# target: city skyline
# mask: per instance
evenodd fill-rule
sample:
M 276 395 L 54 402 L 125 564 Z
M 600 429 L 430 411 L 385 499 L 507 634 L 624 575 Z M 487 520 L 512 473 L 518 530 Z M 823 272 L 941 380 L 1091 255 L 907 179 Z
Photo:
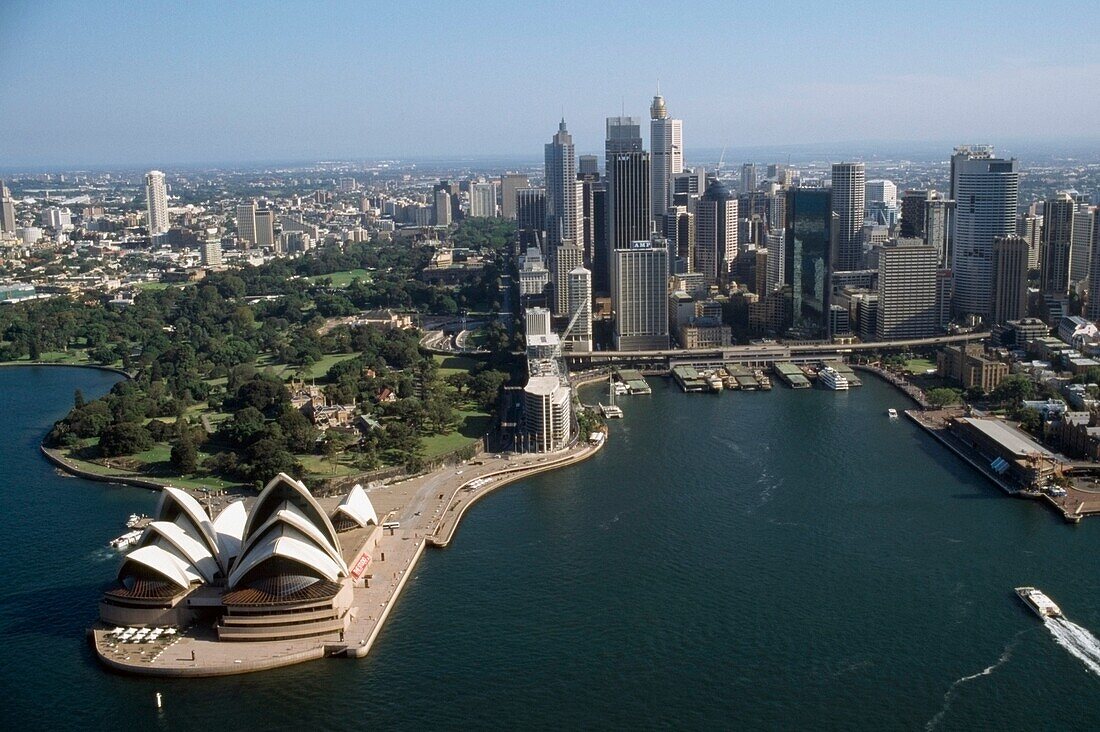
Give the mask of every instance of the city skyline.
M 95 14 L 79 13 L 77 4 L 36 5 L 16 1 L 0 9 L 0 64 L 14 93 L 0 102 L 8 133 L 0 141 L 0 163 L 6 165 L 154 165 L 450 155 L 481 156 L 521 154 L 544 141 L 545 120 L 566 116 L 580 152 L 599 151 L 603 118 L 617 114 L 642 117 L 658 85 L 677 117 L 690 122 L 689 160 L 694 151 L 790 145 L 884 144 L 889 141 L 992 142 L 1012 154 L 1015 141 L 1100 144 L 1082 121 L 1100 114 L 1100 100 L 1085 95 L 1070 116 L 1019 91 L 1049 83 L 1050 76 L 1088 78 L 1100 68 L 1100 54 L 1092 42 L 1098 22 L 1082 14 L 1022 46 L 1010 46 L 964 22 L 979 6 L 938 4 L 890 8 L 890 59 L 881 59 L 883 45 L 869 32 L 850 45 L 830 41 L 881 7 L 853 2 L 843 8 L 727 6 L 702 2 L 682 10 L 679 28 L 702 54 L 656 54 L 648 41 L 666 37 L 668 27 L 656 14 L 640 12 L 621 19 L 611 8 L 572 6 L 564 12 L 574 22 L 546 31 L 551 6 L 484 5 L 476 11 L 439 4 L 414 12 L 400 7 L 365 9 L 337 2 L 312 15 L 284 5 L 259 13 L 198 3 L 183 9 L 154 3 L 147 6 L 100 5 Z M 1026 18 L 1033 6 L 1012 2 L 1001 7 L 1002 17 Z M 538 32 L 554 43 L 517 44 L 523 34 Z M 296 32 L 286 44 L 269 42 L 289 26 Z M 43 53 L 63 38 L 65 54 Z M 509 23 L 486 22 L 507 15 Z M 778 42 L 784 52 L 767 51 Z M 704 57 L 709 71 L 698 73 Z

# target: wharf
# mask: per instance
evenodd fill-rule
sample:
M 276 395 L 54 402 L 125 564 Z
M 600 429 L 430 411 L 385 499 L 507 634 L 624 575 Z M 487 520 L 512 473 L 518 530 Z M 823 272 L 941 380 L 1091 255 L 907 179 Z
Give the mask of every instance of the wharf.
M 686 393 L 707 391 L 709 387 L 706 380 L 693 366 L 685 365 L 679 365 L 672 368 L 671 374 L 673 379 L 682 390 Z
M 851 367 L 846 363 L 841 360 L 831 360 L 823 362 L 823 366 L 832 368 L 836 371 L 848 381 L 849 387 L 857 387 L 862 386 L 862 382 Z
M 809 380 L 797 366 L 790 362 L 776 362 L 773 367 L 774 370 L 779 379 L 792 388 L 799 389 L 810 388 L 811 385 Z
M 652 394 L 651 388 L 640 371 L 633 369 L 616 369 L 616 374 L 620 381 L 626 385 L 630 394 Z

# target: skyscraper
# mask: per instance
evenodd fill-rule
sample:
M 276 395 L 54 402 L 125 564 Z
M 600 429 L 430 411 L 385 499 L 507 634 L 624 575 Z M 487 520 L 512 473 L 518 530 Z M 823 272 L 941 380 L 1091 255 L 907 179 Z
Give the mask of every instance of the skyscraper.
M 879 254 L 878 301 L 876 336 L 881 340 L 930 337 L 940 331 L 936 309 L 939 262 L 939 251 L 922 240 L 914 238 L 891 240 L 884 245 Z
M 618 351 L 667 349 L 669 328 L 668 315 L 668 245 L 662 238 L 655 238 L 631 242 L 628 247 L 613 250 L 615 276 L 613 280 L 612 303 L 615 313 L 614 344 Z
M 256 244 L 256 203 L 254 199 L 248 203 L 237 205 L 237 221 L 238 239 L 242 244 Z
M 1041 285 L 1043 294 L 1060 297 L 1068 295 L 1070 280 L 1071 250 L 1073 238 L 1073 222 L 1077 204 L 1073 197 L 1067 191 L 1061 191 L 1046 201 L 1044 206 L 1043 249 L 1041 260 Z
M 991 318 L 992 324 L 1003 324 L 1010 320 L 1017 320 L 1027 316 L 1027 300 L 1028 260 L 1030 249 L 1028 240 L 1018 235 L 994 238 L 993 248 L 994 268 L 993 306 Z
M 738 201 L 724 183 L 715 178 L 695 205 L 695 271 L 702 273 L 708 283 L 726 282 L 732 264 L 736 259 L 738 247 Z
M 541 244 L 543 237 L 543 230 L 546 220 L 546 192 L 544 188 L 529 187 L 517 189 L 516 194 L 516 217 L 521 251 L 531 246 L 536 246 Z
M 16 225 L 14 203 L 10 189 L 0 181 L 0 233 L 14 233 L 16 229 Z
M 274 212 L 265 204 L 263 208 L 258 208 L 255 213 L 255 243 L 258 247 L 275 249 L 274 219 Z
M 951 258 L 954 281 L 953 307 L 957 314 L 971 314 L 986 318 L 991 314 L 993 281 L 992 250 L 993 238 L 1014 234 L 1019 185 L 1019 174 L 1016 159 L 993 159 L 991 148 L 965 148 L 957 148 L 951 160 L 952 176 L 952 198 L 955 202 L 954 225 L 951 240 Z
M 475 183 L 471 185 L 469 190 L 470 206 L 469 211 L 471 217 L 497 217 L 497 191 L 496 184 L 492 182 L 486 183 Z
M 1029 242 L 1029 254 L 1028 265 L 1030 269 L 1038 269 L 1040 265 L 1041 252 L 1042 246 L 1043 215 L 1039 214 L 1025 213 L 1017 219 L 1017 235 L 1024 237 Z
M 580 265 L 569 272 L 566 279 L 568 307 L 567 311 L 570 327 L 565 337 L 565 345 L 568 350 L 588 352 L 592 350 L 592 283 L 591 272 Z
M 611 251 L 629 248 L 633 241 L 648 240 L 652 225 L 651 221 L 650 158 L 643 148 L 639 120 L 629 117 L 613 117 L 607 119 L 606 126 L 607 134 L 605 154 L 607 192 L 608 245 Z
M 787 224 L 783 267 L 783 283 L 791 286 L 793 324 L 805 335 L 819 337 L 825 335 L 834 257 L 833 248 L 835 237 L 833 230 L 839 218 L 831 201 L 831 191 L 827 188 L 808 188 L 794 187 L 787 192 L 786 218 Z M 864 191 L 861 182 L 858 191 Z
M 433 225 L 438 226 L 447 226 L 451 224 L 452 220 L 452 206 L 451 193 L 446 188 L 438 188 L 434 191 L 433 206 Z
M 576 186 L 576 163 L 572 138 L 567 129 L 563 118 L 559 125 L 559 130 L 545 147 L 546 210 L 547 254 L 551 259 L 555 250 L 563 240 L 576 241 L 578 220 Z
M 571 272 L 584 264 L 583 247 L 571 240 L 563 240 L 556 249 L 554 257 L 551 261 L 551 268 L 553 291 L 553 315 L 562 316 L 569 313 L 569 293 L 567 279 Z
M 529 187 L 529 181 L 527 176 L 523 174 L 511 173 L 501 175 L 500 182 L 501 204 L 501 214 L 504 219 L 515 220 L 517 216 L 516 211 L 516 190 Z
M 865 167 L 863 163 L 837 163 L 832 166 L 832 210 L 837 213 L 836 232 L 835 268 L 839 271 L 857 270 L 862 268 L 862 239 L 861 234 L 865 216 Z
M 206 230 L 205 235 L 200 252 L 201 264 L 205 267 L 221 266 L 222 262 L 222 248 L 218 230 L 217 228 L 211 228 Z
M 1096 208 L 1086 203 L 1078 203 L 1076 209 L 1073 214 L 1070 271 L 1070 280 L 1071 284 L 1087 281 L 1094 243 L 1093 238 L 1093 219 L 1095 215 Z
M 682 121 L 669 116 L 663 98 L 658 94 L 653 99 L 651 107 L 651 170 L 650 175 L 652 215 L 656 226 L 658 216 L 664 216 L 671 203 L 672 181 L 683 169 Z
M 889 180 L 883 179 L 876 179 L 865 182 L 865 203 L 875 201 L 884 203 L 888 206 L 894 207 L 898 205 L 897 188 L 896 184 Z
M 578 157 L 578 176 L 582 178 L 586 176 L 599 176 L 598 161 L 598 156 L 594 155 L 582 155 Z
M 1100 321 L 1100 246 L 1093 246 L 1093 260 L 1090 267 L 1089 288 L 1089 296 L 1086 314 L 1088 319 L 1094 322 Z M 1100 215 L 1094 215 L 1093 220 L 1093 243 L 1100 243 Z
M 749 193 L 757 190 L 757 180 L 756 165 L 753 163 L 743 163 L 741 169 L 741 182 L 740 193 Z
M 150 237 L 155 237 L 167 232 L 170 226 L 164 172 L 154 170 L 147 173 L 145 177 L 145 190 L 147 205 L 148 229 Z

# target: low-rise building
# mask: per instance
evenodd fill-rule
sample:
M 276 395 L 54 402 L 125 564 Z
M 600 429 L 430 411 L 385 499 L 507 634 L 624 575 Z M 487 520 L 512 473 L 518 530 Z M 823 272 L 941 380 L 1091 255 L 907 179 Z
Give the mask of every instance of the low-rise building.
M 987 357 L 980 344 L 948 345 L 937 354 L 937 371 L 940 376 L 957 381 L 966 389 L 977 387 L 987 393 L 992 391 L 1010 371 L 1007 363 Z

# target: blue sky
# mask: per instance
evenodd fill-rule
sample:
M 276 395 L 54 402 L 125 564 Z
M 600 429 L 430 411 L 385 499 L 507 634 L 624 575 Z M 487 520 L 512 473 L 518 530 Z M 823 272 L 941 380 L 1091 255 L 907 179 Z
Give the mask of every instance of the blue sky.
M 449 155 L 539 155 L 563 110 L 580 151 L 601 150 L 604 117 L 621 112 L 645 117 L 658 78 L 671 113 L 684 119 L 685 147 L 691 149 L 869 141 L 1084 140 L 1100 138 L 1100 18 L 1084 5 L 1053 14 L 1034 2 L 802 2 L 725 0 L 721 2 L 278 2 L 84 2 L 0 0 L 0 165 L 160 164 Z

